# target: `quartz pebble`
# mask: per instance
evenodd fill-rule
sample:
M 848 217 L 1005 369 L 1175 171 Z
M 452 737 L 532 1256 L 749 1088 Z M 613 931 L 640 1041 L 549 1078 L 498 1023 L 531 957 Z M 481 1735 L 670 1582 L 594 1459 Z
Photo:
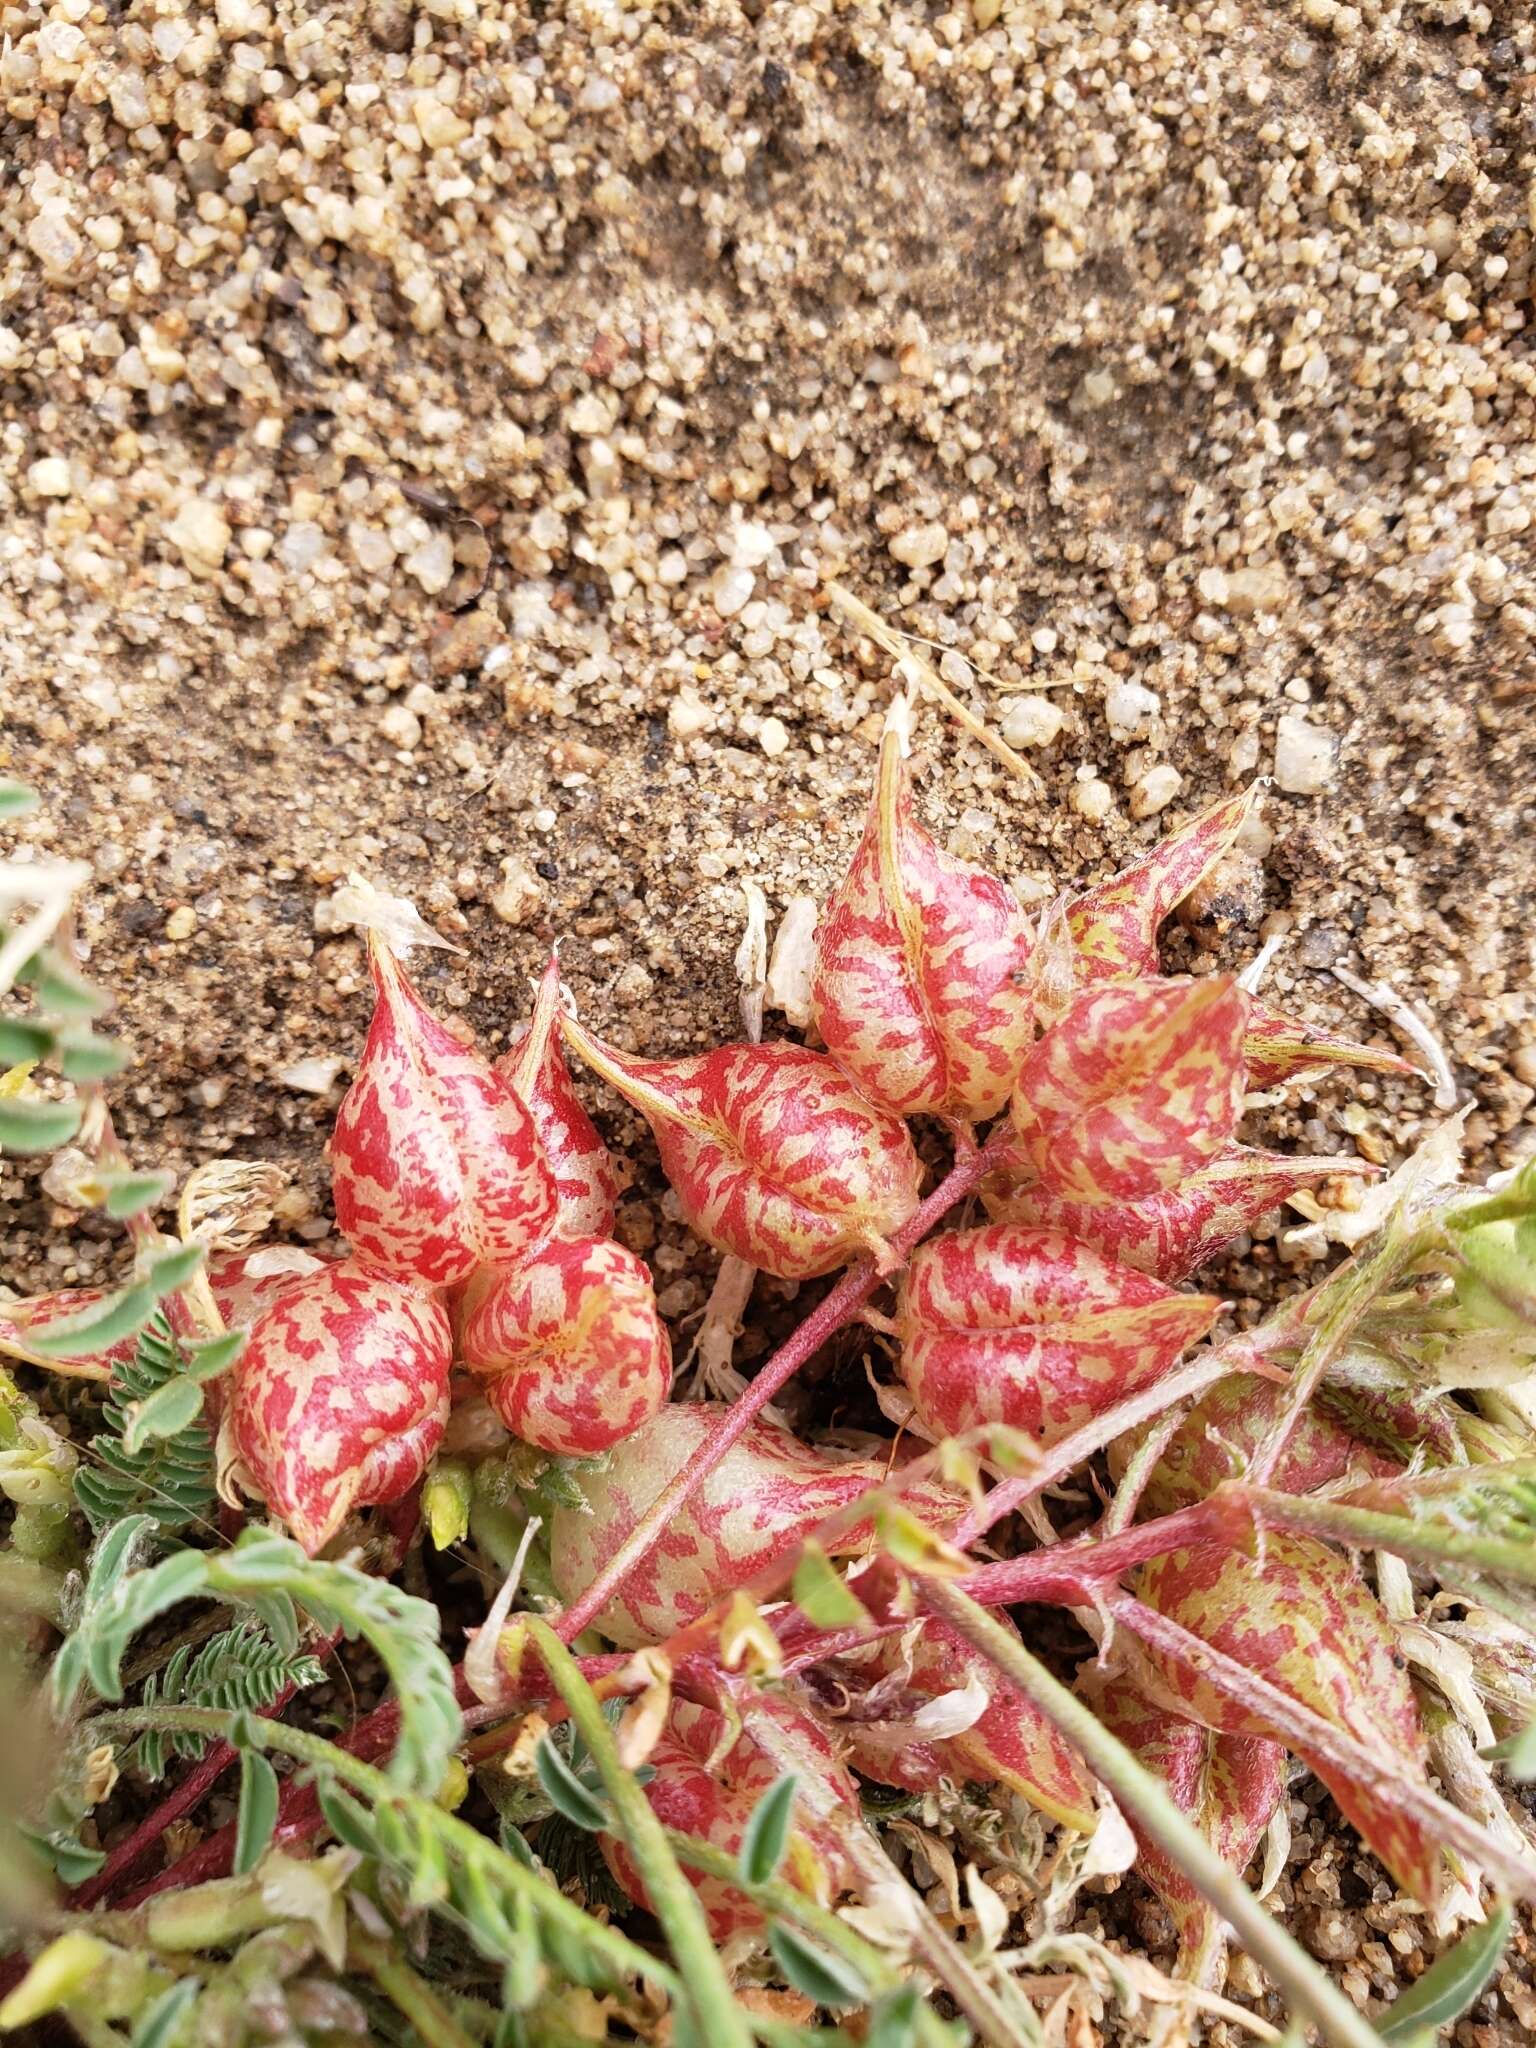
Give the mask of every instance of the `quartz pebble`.
M 910 567 L 927 567 L 942 560 L 948 545 L 948 536 L 943 523 L 934 521 L 904 528 L 891 538 L 889 545 L 891 554 L 898 562 Z
M 1274 756 L 1274 776 L 1279 788 L 1291 794 L 1312 796 L 1322 793 L 1332 783 L 1337 763 L 1338 742 L 1334 735 L 1293 712 L 1281 715 L 1277 725 Z
M 185 501 L 165 530 L 167 539 L 178 552 L 188 569 L 198 576 L 212 576 L 222 566 L 230 543 L 231 528 L 219 506 L 205 498 L 193 497 Z

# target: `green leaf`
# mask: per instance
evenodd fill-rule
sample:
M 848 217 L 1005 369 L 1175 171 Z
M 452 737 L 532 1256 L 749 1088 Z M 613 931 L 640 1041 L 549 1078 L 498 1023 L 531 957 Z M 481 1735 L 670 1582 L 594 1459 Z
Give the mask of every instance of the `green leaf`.
M 85 1019 L 99 1015 L 108 1007 L 108 998 L 84 978 L 57 950 L 48 949 L 28 962 L 18 978 L 31 987 L 38 1004 L 47 1013 L 70 1019 Z
M 54 1035 L 47 1025 L 28 1019 L 0 1017 L 0 1070 L 33 1064 L 47 1057 L 54 1045 Z
M 203 1988 L 197 1977 L 186 1977 L 174 1984 L 147 2008 L 136 2025 L 131 2040 L 131 2048 L 167 2048 L 175 2040 L 179 2022 L 190 2010 Z
M 750 1886 L 764 1884 L 776 1875 L 785 1853 L 799 1781 L 796 1774 L 788 1773 L 771 1786 L 757 1803 L 747 1824 L 738 1858 L 738 1865 L 745 1883 Z
M 156 1257 L 149 1267 L 145 1282 L 154 1290 L 157 1299 L 181 1289 L 196 1275 L 204 1262 L 205 1248 L 199 1243 L 184 1243 Z
M 121 1071 L 130 1058 L 127 1047 L 117 1041 L 80 1031 L 60 1039 L 57 1048 L 59 1071 L 72 1082 L 90 1082 L 106 1078 Z
M 820 2006 L 849 2006 L 867 2000 L 867 1987 L 861 1974 L 842 1958 L 810 1942 L 787 1924 L 771 1926 L 768 1943 L 787 1983 Z
M 32 1156 L 53 1150 L 68 1142 L 78 1129 L 82 1112 L 80 1104 L 42 1099 L 35 1100 L 0 1096 L 0 1149 L 20 1156 Z
M 825 1552 L 813 1542 L 807 1541 L 793 1576 L 791 1594 L 793 1601 L 816 1627 L 829 1630 L 861 1626 L 869 1620 L 866 1609 L 848 1588 Z
M 27 815 L 36 809 L 40 801 L 37 793 L 27 786 L 9 778 L 0 778 L 0 819 L 9 820 Z
M 131 1455 L 137 1454 L 148 1441 L 179 1436 L 202 1414 L 204 1399 L 202 1386 L 186 1376 L 168 1381 L 144 1400 L 130 1404 L 123 1436 L 124 1449 Z
M 232 1875 L 243 1876 L 253 1870 L 271 1842 L 278 1815 L 279 1781 L 272 1764 L 259 1750 L 247 1747 L 241 1751 L 240 1795 Z
M 320 1779 L 316 1786 L 317 1799 L 329 1830 L 342 1845 L 368 1855 L 377 1855 L 378 1846 L 377 1837 L 367 1808 L 348 1793 Z
M 151 1287 L 142 1283 L 129 1287 L 69 1317 L 61 1318 L 39 1328 L 28 1329 L 27 1347 L 49 1357 L 72 1358 L 105 1350 L 141 1330 L 155 1309 L 156 1295 Z
M 204 1385 L 226 1373 L 243 1355 L 248 1339 L 248 1332 L 242 1329 L 227 1332 L 218 1337 L 182 1345 L 186 1376 L 199 1385 Z
M 605 1807 L 575 1774 L 559 1751 L 546 1735 L 539 1743 L 535 1753 L 535 1767 L 541 1785 L 555 1810 L 574 1825 L 590 1832 L 598 1832 L 610 1828 L 611 1822 Z
M 117 1220 L 125 1220 L 134 1216 L 161 1199 L 174 1184 L 174 1175 L 164 1172 L 137 1172 L 122 1170 L 99 1172 L 96 1177 L 105 1192 L 104 1207 L 107 1215 Z
M 1480 1752 L 1484 1760 L 1503 1763 L 1510 1777 L 1517 1782 L 1528 1782 L 1536 1778 L 1536 1721 L 1516 1732 Z
M 910 2048 L 915 2036 L 919 2005 L 918 1986 L 909 1982 L 901 1985 L 881 1998 L 869 2012 L 863 2048 Z
M 1397 2042 L 1434 2037 L 1438 2030 L 1459 2018 L 1471 2008 L 1492 1980 L 1507 1943 L 1513 1918 L 1509 1902 L 1500 1902 L 1483 1923 L 1470 1929 L 1450 1950 L 1443 1954 L 1391 2008 L 1377 2026 L 1383 2040 Z

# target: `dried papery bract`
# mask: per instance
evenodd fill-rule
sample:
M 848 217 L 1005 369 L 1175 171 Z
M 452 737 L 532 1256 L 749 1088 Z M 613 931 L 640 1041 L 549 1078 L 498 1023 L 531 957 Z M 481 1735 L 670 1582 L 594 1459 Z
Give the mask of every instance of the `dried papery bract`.
M 905 755 L 905 701 L 898 700 L 882 744 L 878 782 L 861 843 L 819 926 L 810 1018 L 829 1051 L 869 1098 L 904 1116 L 930 1112 L 973 1122 L 990 1117 L 1004 1105 L 1034 1033 L 1026 976 L 1032 943 L 1029 925 L 1017 900 L 1001 880 L 941 849 L 915 819 Z
M 636 1569 L 595 1625 L 624 1648 L 664 1640 L 788 1551 L 816 1524 L 857 1500 L 885 1478 L 885 1461 L 862 1458 L 840 1461 L 803 1444 L 785 1430 L 762 1421 L 752 1423 L 673 1519 L 657 1548 Z M 726 1411 L 722 1403 L 669 1405 L 612 1451 L 604 1467 L 581 1477 L 586 1509 L 558 1508 L 551 1525 L 551 1563 L 557 1590 L 569 1601 L 590 1585 L 660 1492 L 708 1437 Z M 846 1534 L 839 1550 L 861 1550 L 869 1540 L 868 1528 Z
M 483 1058 L 445 1028 L 422 1003 L 399 963 L 376 934 L 369 941 L 376 994 L 375 1010 L 357 1074 L 340 1107 L 329 1147 L 337 1221 L 357 1254 L 380 1271 L 432 1285 L 454 1284 L 481 1264 L 509 1264 L 549 1232 L 556 1217 L 555 1186 L 530 1112 Z
M 1211 1543 L 1169 1554 L 1145 1567 L 1136 1590 L 1143 1601 L 1331 1722 L 1369 1750 L 1392 1775 L 1423 1788 L 1429 1755 L 1411 1685 L 1391 1622 L 1350 1561 L 1312 1539 L 1267 1530 L 1261 1558 Z M 1347 1776 L 1322 1757 L 1304 1755 L 1363 1839 L 1407 1892 L 1428 1905 L 1439 1895 L 1441 1848 L 1422 1821 L 1393 1804 L 1388 1793 Z M 1196 1668 L 1166 1652 L 1138 1645 L 1137 1660 L 1159 1694 L 1200 1724 L 1227 1734 L 1279 1738 L 1257 1709 L 1241 1704 Z
M 865 1775 L 916 1792 L 930 1791 L 940 1779 L 1004 1784 L 1051 1817 L 1083 1833 L 1091 1832 L 1097 1819 L 1093 1780 L 1080 1759 L 1040 1711 L 1005 1684 L 974 1649 L 936 1620 L 917 1622 L 906 1636 L 881 1640 L 827 1673 L 846 1706 L 834 1723 L 854 1766 Z
M 1201 980 L 1110 983 L 1080 992 L 1028 1055 L 1012 1100 L 1020 1151 L 1046 1190 L 1062 1199 L 1101 1204 L 1133 1202 L 1177 1184 L 1226 1150 L 1240 1111 L 1244 1089 L 1241 1049 L 1248 1000 L 1231 976 Z
M 671 1383 L 668 1333 L 658 1313 L 649 1272 L 636 1256 L 609 1238 L 588 1238 L 551 1241 L 507 1270 L 476 1276 L 460 1305 L 459 1356 L 482 1381 L 491 1405 L 513 1435 L 541 1449 L 565 1456 L 592 1456 L 623 1440 L 658 1411 Z
M 900 1370 L 924 1428 L 936 1436 L 952 1435 L 989 1423 L 1005 1423 L 1050 1444 L 1111 1406 L 1155 1382 L 1213 1322 L 1221 1304 L 1214 1298 L 1175 1292 L 1146 1275 L 1113 1265 L 1092 1249 L 1058 1231 L 999 1224 L 940 1235 L 917 1249 L 902 1284 L 897 1320 L 902 1342 Z
M 352 1508 L 398 1501 L 422 1477 L 443 1435 L 449 1409 L 451 1335 L 447 1313 L 435 1297 L 347 1261 L 292 1281 L 256 1320 L 241 1358 L 229 1377 L 220 1441 L 221 1477 L 264 1500 L 312 1555 L 323 1549 Z
M 1261 1737 L 1218 1733 L 1169 1712 L 1137 1690 L 1123 1673 L 1107 1674 L 1092 1664 L 1079 1671 L 1076 1688 L 1111 1731 L 1126 1743 L 1141 1764 L 1161 1778 L 1179 1808 L 1236 1871 L 1244 1871 L 1284 1796 L 1288 1763 L 1284 1746 Z M 1132 1822 L 1138 1845 L 1137 1871 L 1159 1893 L 1180 1938 L 1175 1975 L 1214 1982 L 1223 1950 L 1221 1921 L 1159 1843 Z
M 563 1029 L 578 1055 L 646 1116 L 685 1220 L 709 1243 L 781 1278 L 807 1279 L 830 1272 L 867 1250 L 885 1262 L 887 1238 L 912 1215 L 919 1201 L 919 1165 L 905 1123 L 869 1103 L 828 1056 L 786 1043 L 734 1044 L 694 1057 L 668 1061 L 629 1059 L 566 1018 Z
M 770 1750 L 747 1729 L 733 1736 L 730 1722 L 714 1709 L 682 1699 L 673 1700 L 663 1732 L 650 1753 L 646 1798 L 667 1827 L 700 1837 L 734 1856 L 739 1852 L 754 1808 L 790 1767 L 800 1783 L 780 1876 L 822 1904 L 829 1904 L 852 1878 L 838 1839 L 838 1822 L 859 1824 L 858 1793 L 821 1724 L 786 1697 L 754 1703 L 753 1719 L 771 1715 L 775 1739 Z M 762 1914 L 744 1894 L 722 1880 L 689 1871 L 717 1941 L 763 1929 Z M 626 1845 L 617 1835 L 603 1835 L 601 1844 L 613 1875 L 635 1903 L 648 1906 L 645 1888 Z
M 1171 1283 L 1189 1277 L 1301 1188 L 1355 1168 L 1355 1162 L 1335 1157 L 1289 1158 L 1231 1145 L 1210 1164 L 1193 1170 L 1175 1186 L 1159 1189 L 1135 1201 L 1108 1203 L 1071 1199 L 1050 1192 L 1027 1166 L 1020 1173 L 1006 1169 L 983 1185 L 982 1196 L 989 1215 L 998 1220 L 1057 1228 L 1092 1246 L 1106 1257 Z
M 496 1062 L 494 1071 L 507 1082 L 531 1114 L 555 1183 L 557 1211 L 554 1227 L 560 1235 L 571 1238 L 605 1237 L 612 1232 L 620 1186 L 611 1155 L 576 1092 L 564 1055 L 559 1022 L 562 1010 L 558 960 L 552 957 L 541 981 L 530 1023 Z

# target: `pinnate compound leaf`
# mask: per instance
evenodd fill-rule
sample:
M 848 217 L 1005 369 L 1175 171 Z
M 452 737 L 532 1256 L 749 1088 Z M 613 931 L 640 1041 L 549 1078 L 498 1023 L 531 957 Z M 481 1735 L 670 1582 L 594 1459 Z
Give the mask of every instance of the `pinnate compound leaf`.
M 745 1882 L 751 1885 L 763 1884 L 775 1876 L 784 1857 L 799 1783 L 797 1775 L 789 1772 L 769 1789 L 758 1802 L 747 1825 L 737 1862 Z
M 939 1234 L 914 1252 L 902 1286 L 897 1319 L 902 1341 L 900 1369 L 922 1422 L 936 1436 L 955 1435 L 992 1422 L 1016 1428 L 1047 1444 L 1067 1435 L 1107 1408 L 1155 1383 L 1212 1324 L 1221 1304 L 1213 1298 L 1176 1292 L 1144 1274 L 1114 1265 L 1095 1250 L 1059 1231 L 1011 1223 Z
M 768 1940 L 773 1956 L 789 1985 L 820 2006 L 848 2006 L 864 2002 L 868 1994 L 864 1978 L 847 1960 L 811 1942 L 787 1924 L 771 1927 Z
M 1378 2023 L 1378 2032 L 1388 2042 L 1433 2042 L 1440 2031 L 1470 2010 L 1493 1978 L 1508 1942 L 1512 1924 L 1510 1903 L 1501 1901 L 1483 1922 L 1471 1928 L 1408 1989 L 1394 2003 Z
M 1143 1600 L 1240 1665 L 1256 1673 L 1367 1748 L 1395 1776 L 1422 1789 L 1427 1783 L 1427 1747 L 1411 1685 L 1390 1621 L 1350 1561 L 1312 1539 L 1269 1530 L 1261 1558 L 1210 1543 L 1170 1554 L 1145 1567 L 1138 1590 Z M 1441 1849 L 1421 1820 L 1394 1805 L 1387 1787 L 1362 1783 L 1319 1756 L 1303 1755 L 1370 1848 L 1414 1897 L 1431 1903 L 1439 1892 Z M 1238 1702 L 1179 1659 L 1142 1647 L 1156 1690 L 1192 1718 L 1223 1733 L 1279 1738 L 1258 1710 Z
M 35 1099 L 7 1096 L 0 1098 L 0 1153 L 7 1152 L 20 1156 L 33 1156 L 57 1149 L 75 1135 L 82 1115 L 81 1105 L 74 1102 L 59 1102 L 40 1097 Z
M 1249 1000 L 1232 977 L 1215 976 L 1193 981 L 1143 981 L 1103 984 L 1080 992 L 1030 1052 L 1013 1096 L 1013 1115 L 1022 1154 L 1048 1194 L 1091 1204 L 1133 1202 L 1174 1186 L 1218 1157 L 1230 1143 L 1245 1089 L 1241 1050 Z

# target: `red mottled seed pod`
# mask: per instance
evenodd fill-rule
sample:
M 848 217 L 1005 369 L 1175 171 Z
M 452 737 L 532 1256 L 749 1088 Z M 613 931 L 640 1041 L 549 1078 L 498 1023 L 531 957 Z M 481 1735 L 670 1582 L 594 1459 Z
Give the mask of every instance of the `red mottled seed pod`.
M 698 1836 L 734 1856 L 739 1852 L 752 1813 L 763 1796 L 791 1769 L 799 1781 L 781 1877 L 820 1903 L 829 1904 L 852 1880 L 838 1837 L 838 1823 L 861 1825 L 857 1792 L 822 1726 L 785 1696 L 754 1701 L 747 1726 L 732 1739 L 731 1724 L 715 1709 L 674 1698 L 662 1733 L 647 1759 L 654 1774 L 645 1787 L 647 1800 L 667 1827 Z M 718 1942 L 763 1928 L 762 1915 L 744 1894 L 720 1879 L 688 1871 Z M 603 1834 L 601 1847 L 614 1877 L 637 1906 L 649 1907 L 643 1883 L 622 1839 Z
M 1137 1587 L 1140 1598 L 1216 1649 L 1292 1696 L 1367 1747 L 1395 1774 L 1421 1787 L 1427 1782 L 1427 1746 L 1407 1669 L 1389 1619 L 1350 1561 L 1311 1539 L 1269 1529 L 1260 1557 L 1209 1543 L 1170 1554 L 1146 1566 Z M 1441 1847 L 1418 1818 L 1398 1808 L 1382 1785 L 1360 1783 L 1320 1758 L 1304 1756 L 1368 1846 L 1412 1896 L 1429 1905 L 1439 1895 Z M 1222 1733 L 1279 1739 L 1259 1711 L 1240 1704 L 1199 1671 L 1172 1656 L 1139 1644 L 1137 1653 L 1158 1692 L 1191 1718 Z
M 888 1464 L 882 1457 L 837 1461 L 766 1421 L 755 1420 L 678 1511 L 658 1545 L 635 1569 L 595 1625 L 626 1649 L 665 1639 L 704 1612 L 715 1600 L 792 1550 L 806 1531 L 884 1481 Z M 657 1496 L 713 1431 L 726 1409 L 719 1403 L 669 1404 L 612 1451 L 601 1470 L 581 1476 L 587 1509 L 557 1508 L 551 1523 L 551 1571 L 562 1598 L 571 1600 L 595 1579 Z M 931 1488 L 907 1494 L 906 1504 L 936 1524 L 960 1511 L 958 1501 Z M 871 1531 L 863 1524 L 834 1547 L 839 1555 L 866 1549 Z
M 552 956 L 541 982 L 530 1023 L 496 1062 L 494 1069 L 530 1111 L 555 1183 L 557 1211 L 554 1227 L 562 1237 L 599 1239 L 612 1233 L 620 1184 L 610 1154 L 575 1090 L 564 1056 L 560 1028 L 561 1007 L 558 959 Z
M 904 753 L 905 731 L 887 727 L 878 781 L 860 847 L 820 921 L 810 1015 L 828 1050 L 870 1099 L 905 1117 L 928 1112 L 971 1121 L 990 1117 L 1003 1107 L 1033 1037 L 1032 1006 L 1024 981 L 1032 947 L 1031 926 L 1005 883 L 942 850 L 915 820 Z
M 1058 1231 L 1004 1224 L 943 1234 L 918 1247 L 902 1283 L 897 1319 L 902 1341 L 900 1370 L 924 1427 L 936 1436 L 953 1435 L 988 1423 L 1003 1423 L 1053 1443 L 1117 1402 L 1154 1383 L 1213 1322 L 1222 1304 L 1214 1298 L 1174 1292 L 1148 1276 L 1112 1265 L 1093 1250 Z
M 228 1379 L 220 1444 L 221 1474 L 264 1500 L 312 1556 L 324 1547 L 353 1508 L 397 1501 L 421 1478 L 442 1437 L 449 1410 L 451 1336 L 447 1313 L 436 1298 L 347 1261 L 296 1280 L 256 1319 L 245 1350 Z
M 919 1202 L 919 1165 L 905 1123 L 868 1103 L 828 1056 L 783 1042 L 732 1044 L 701 1055 L 670 1061 L 628 1059 L 566 1018 L 563 1029 L 578 1054 L 647 1118 L 686 1222 L 707 1242 L 781 1278 L 805 1279 L 831 1272 L 866 1250 L 888 1263 L 887 1237 L 911 1217 Z
M 1309 1182 L 1330 1178 L 1355 1162 L 1328 1157 L 1298 1158 L 1270 1155 L 1231 1145 L 1209 1165 L 1195 1169 L 1175 1187 L 1159 1189 L 1135 1202 L 1103 1203 L 1069 1199 L 1049 1191 L 1026 1165 L 1020 1172 L 1006 1169 L 983 1184 L 982 1199 L 993 1220 L 1059 1228 L 1117 1262 L 1171 1283 L 1186 1278 L 1212 1259 L 1229 1243 Z
M 1102 1204 L 1133 1202 L 1176 1184 L 1226 1150 L 1240 1112 L 1244 1089 L 1241 1047 L 1248 1000 L 1230 976 L 1200 980 L 1108 983 L 1079 993 L 1034 1048 L 1024 1065 L 1012 1102 L 1022 1153 L 1047 1191 L 1068 1200 Z
M 376 935 L 369 939 L 377 1002 L 357 1074 L 340 1107 L 329 1147 L 337 1221 L 358 1256 L 380 1271 L 433 1286 L 463 1281 L 479 1264 L 508 1264 L 545 1236 L 556 1221 L 555 1186 L 530 1112 L 482 1057 L 447 1030 L 425 1007 L 394 956 Z
M 646 1266 L 633 1254 L 608 1238 L 551 1241 L 510 1268 L 472 1280 L 459 1309 L 459 1356 L 482 1381 L 492 1407 L 516 1437 L 541 1449 L 563 1456 L 594 1456 L 627 1437 L 660 1409 L 670 1386 L 670 1347 Z
M 1105 1726 L 1129 1747 L 1141 1763 L 1163 1781 L 1178 1808 L 1192 1821 L 1220 1856 L 1237 1872 L 1245 1870 L 1284 1796 L 1288 1769 L 1284 1747 L 1263 1737 L 1221 1734 L 1173 1714 L 1138 1691 L 1122 1672 L 1110 1676 L 1091 1663 L 1079 1670 L 1075 1688 L 1092 1706 Z M 1179 1937 L 1178 1975 L 1202 1982 L 1213 1980 L 1222 1951 L 1222 1922 L 1185 1875 L 1134 1819 L 1130 1822 L 1138 1844 L 1137 1872 L 1155 1889 L 1171 1916 Z
M 943 1775 L 955 1781 L 1002 1782 L 1047 1814 L 1082 1833 L 1092 1832 L 1097 1820 L 1093 1780 L 1080 1758 L 1043 1714 L 1012 1687 L 970 1645 L 938 1621 L 928 1619 L 904 1635 L 875 1644 L 824 1672 L 845 1704 L 834 1725 L 855 1768 L 867 1776 L 916 1792 L 928 1792 Z
M 1249 1086 L 1257 1091 L 1306 1074 L 1317 1074 L 1336 1064 L 1419 1078 L 1419 1070 L 1399 1055 L 1319 1029 L 1276 1010 L 1257 999 L 1252 999 L 1244 1049 Z
M 1233 846 L 1259 792 L 1258 784 L 1240 795 L 1218 803 L 1160 841 L 1145 858 L 1073 899 L 1067 906 L 1067 921 L 1074 951 L 1074 977 L 1079 983 L 1157 975 L 1159 967 L 1157 932 L 1164 919 Z

